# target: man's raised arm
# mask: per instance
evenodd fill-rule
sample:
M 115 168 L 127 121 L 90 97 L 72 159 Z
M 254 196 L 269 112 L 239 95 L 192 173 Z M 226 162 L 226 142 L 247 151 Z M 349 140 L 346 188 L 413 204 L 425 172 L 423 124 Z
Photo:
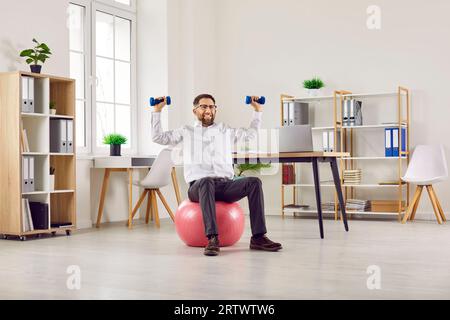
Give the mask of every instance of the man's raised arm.
M 181 142 L 183 138 L 182 129 L 170 130 L 164 132 L 162 128 L 161 121 L 161 112 L 166 104 L 166 99 L 160 99 L 164 101 L 154 107 L 154 111 L 152 113 L 151 125 L 152 131 L 152 141 L 159 144 L 164 145 L 175 145 Z

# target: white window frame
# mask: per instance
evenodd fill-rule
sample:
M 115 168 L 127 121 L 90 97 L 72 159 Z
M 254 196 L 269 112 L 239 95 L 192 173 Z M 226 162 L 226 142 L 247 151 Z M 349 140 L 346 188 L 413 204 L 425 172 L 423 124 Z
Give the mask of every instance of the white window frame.
M 92 0 L 71 0 L 70 4 L 78 5 L 85 8 L 84 25 L 84 53 L 85 57 L 84 64 L 85 68 L 84 72 L 85 80 L 84 86 L 85 92 L 85 125 L 85 141 L 86 145 L 83 147 L 77 147 L 77 154 L 89 154 L 92 150 L 91 146 L 92 126 L 92 97 L 91 86 L 92 82 L 91 55 L 91 32 L 90 34 L 92 20 L 91 17 L 91 13 L 92 11 L 91 6 Z
M 94 2 L 101 3 L 124 10 L 134 12 L 136 12 L 136 0 L 130 0 L 130 6 L 126 5 L 116 2 L 113 0 L 93 0 Z M 145 0 L 148 1 L 152 1 L 150 0 Z
M 136 69 L 137 54 L 136 37 L 137 39 L 136 25 L 136 14 L 131 12 L 120 9 L 117 7 L 124 7 L 117 4 L 113 6 L 100 3 L 101 1 L 97 0 L 92 3 L 92 9 L 91 13 L 92 19 L 91 40 L 92 74 L 95 80 L 96 78 L 96 22 L 95 24 L 96 11 L 100 11 L 127 19 L 131 21 L 131 75 L 130 85 L 131 85 L 130 107 L 131 113 L 130 117 L 131 121 L 130 125 L 131 127 L 131 144 L 129 148 L 122 148 L 122 152 L 126 155 L 135 154 L 137 151 L 138 141 L 137 118 L 137 67 Z M 92 110 L 91 114 L 93 119 L 92 124 L 92 132 L 91 136 L 92 152 L 96 155 L 104 155 L 109 154 L 109 147 L 98 147 L 96 136 L 97 132 L 96 121 L 96 83 L 92 85 Z
M 77 147 L 77 153 L 81 154 L 102 155 L 107 155 L 109 151 L 107 147 L 97 147 L 96 138 L 96 87 L 97 83 L 96 72 L 96 12 L 97 10 L 131 20 L 131 78 L 130 82 L 131 86 L 130 116 L 131 122 L 131 143 L 130 148 L 123 148 L 124 155 L 136 153 L 138 148 L 137 95 L 137 49 L 136 42 L 137 37 L 136 26 L 136 0 L 131 0 L 131 6 L 122 5 L 111 0 L 71 0 L 68 2 L 85 7 L 85 30 L 84 40 L 85 44 L 85 97 L 86 101 L 85 110 L 85 131 L 86 147 Z

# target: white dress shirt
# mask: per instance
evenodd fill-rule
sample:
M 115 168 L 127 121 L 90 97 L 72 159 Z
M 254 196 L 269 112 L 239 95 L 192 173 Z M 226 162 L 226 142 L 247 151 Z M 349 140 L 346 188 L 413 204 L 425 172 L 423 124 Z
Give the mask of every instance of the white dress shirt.
M 153 142 L 163 145 L 176 145 L 183 143 L 184 176 L 187 183 L 207 177 L 216 177 L 233 179 L 235 174 L 233 168 L 232 149 L 238 141 L 249 141 L 257 136 L 257 132 L 261 125 L 261 119 L 262 113 L 254 111 L 253 114 L 250 128 L 231 128 L 222 123 L 216 123 L 208 127 L 203 127 L 201 122 L 197 120 L 194 126 L 187 126 L 177 129 L 163 132 L 161 124 L 161 113 L 157 112 L 152 112 L 152 138 Z

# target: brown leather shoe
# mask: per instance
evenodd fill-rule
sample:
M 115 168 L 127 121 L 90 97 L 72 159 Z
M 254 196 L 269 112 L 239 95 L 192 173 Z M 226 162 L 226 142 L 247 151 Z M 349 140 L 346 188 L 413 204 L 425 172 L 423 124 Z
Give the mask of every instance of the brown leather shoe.
M 219 240 L 217 236 L 215 236 L 210 239 L 209 240 L 207 246 L 206 246 L 204 251 L 204 255 L 209 256 L 216 256 L 219 254 L 220 250 L 219 244 Z
M 257 238 L 252 237 L 250 243 L 250 249 L 255 250 L 271 251 L 272 252 L 278 251 L 282 249 L 282 244 L 271 241 L 268 237 L 264 235 L 264 236 Z

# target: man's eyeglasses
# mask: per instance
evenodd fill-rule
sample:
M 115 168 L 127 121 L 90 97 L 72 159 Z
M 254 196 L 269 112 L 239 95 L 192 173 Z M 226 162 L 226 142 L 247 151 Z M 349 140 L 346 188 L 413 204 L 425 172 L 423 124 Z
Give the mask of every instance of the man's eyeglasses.
M 195 109 L 199 108 L 203 110 L 201 111 L 207 111 L 205 110 L 210 109 L 212 111 L 217 109 L 217 106 L 215 105 L 200 105 L 195 108 Z

